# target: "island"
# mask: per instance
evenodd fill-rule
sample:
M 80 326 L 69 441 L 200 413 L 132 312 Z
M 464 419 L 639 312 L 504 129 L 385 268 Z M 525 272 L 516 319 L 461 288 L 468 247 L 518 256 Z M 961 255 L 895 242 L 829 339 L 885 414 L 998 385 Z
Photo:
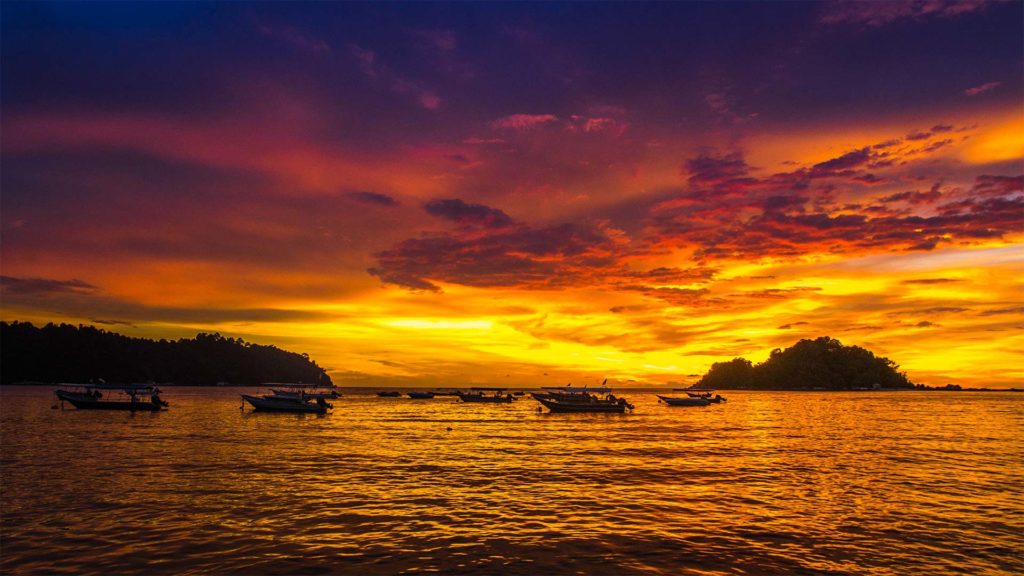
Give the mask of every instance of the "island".
M 914 384 L 893 360 L 881 357 L 862 347 L 843 345 L 839 340 L 826 336 L 813 339 L 803 339 L 789 348 L 773 350 L 767 360 L 755 365 L 745 358 L 735 358 L 731 361 L 714 363 L 706 374 L 695 384 L 693 388 L 768 390 L 861 390 L 884 389 L 925 389 L 923 385 Z
M 283 382 L 333 384 L 326 372 L 305 354 L 286 351 L 271 345 L 261 345 L 217 334 L 200 333 L 195 337 L 175 340 L 134 338 L 89 326 L 51 323 L 39 328 L 28 322 L 2 322 L 0 328 L 0 384 L 30 383 L 91 382 L 128 383 L 149 382 L 191 385 L 254 385 L 266 382 Z

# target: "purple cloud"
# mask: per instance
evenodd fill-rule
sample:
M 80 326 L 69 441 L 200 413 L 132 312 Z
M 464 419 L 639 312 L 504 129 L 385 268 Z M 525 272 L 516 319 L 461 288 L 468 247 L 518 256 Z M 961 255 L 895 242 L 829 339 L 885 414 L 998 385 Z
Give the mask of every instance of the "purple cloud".
M 874 157 L 869 147 L 865 147 L 858 150 L 851 151 L 836 158 L 823 162 L 814 165 L 811 171 L 812 175 L 826 175 L 845 170 L 856 168 L 865 165 Z
M 1002 82 L 996 81 L 990 82 L 981 85 L 966 89 L 963 94 L 972 97 L 985 93 L 995 89 L 1002 85 Z
M 425 205 L 426 211 L 431 215 L 463 224 L 491 228 L 500 228 L 512 225 L 515 221 L 501 210 L 478 204 L 469 204 L 460 199 L 442 199 L 429 202 Z
M 381 62 L 375 52 L 352 43 L 348 49 L 366 76 L 387 86 L 391 92 L 412 97 L 422 108 L 433 111 L 439 109 L 443 100 L 432 91 L 411 80 L 401 76 L 395 73 Z
M 690 183 L 702 185 L 711 184 L 718 184 L 743 178 L 749 173 L 749 168 L 740 152 L 733 152 L 725 155 L 702 155 L 687 161 L 684 166 L 683 173 L 689 175 L 688 179 Z
M 19 278 L 8 276 L 0 276 L 0 289 L 4 293 L 11 296 L 19 295 L 46 296 L 57 294 L 92 294 L 99 290 L 98 287 L 78 279 L 64 280 L 59 280 L 40 278 Z
M 364 191 L 358 191 L 346 194 L 347 197 L 362 203 L 389 207 L 397 205 L 397 201 L 389 195 L 374 192 Z
M 551 114 L 515 114 L 503 117 L 490 122 L 490 126 L 495 129 L 522 131 L 530 130 L 554 123 L 559 121 L 558 117 Z
M 986 9 L 987 2 L 983 0 L 955 0 L 951 1 L 935 0 L 888 0 L 874 1 L 852 0 L 839 0 L 825 4 L 819 20 L 825 24 L 839 24 L 846 23 L 859 24 L 871 27 L 879 27 L 899 20 L 908 19 L 919 20 L 929 16 L 952 17 Z

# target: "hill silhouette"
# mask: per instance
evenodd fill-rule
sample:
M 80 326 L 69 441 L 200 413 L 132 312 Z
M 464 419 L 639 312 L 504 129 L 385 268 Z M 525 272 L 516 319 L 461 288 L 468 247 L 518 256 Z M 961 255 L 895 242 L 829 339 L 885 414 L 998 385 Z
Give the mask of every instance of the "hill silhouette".
M 198 385 L 214 385 L 220 382 L 243 385 L 272 381 L 283 382 L 332 383 L 324 370 L 306 355 L 283 350 L 271 345 L 260 345 L 216 334 L 199 333 L 195 338 L 174 340 L 134 338 L 88 326 L 50 323 L 42 327 L 16 321 L 11 323 L 0 322 L 0 382 L 7 384 L 18 382 L 86 382 L 101 379 L 111 383 L 153 382 Z
M 756 365 L 743 358 L 713 364 L 708 372 L 697 382 L 696 387 L 722 389 L 811 389 L 846 390 L 877 387 L 890 389 L 916 387 L 903 372 L 899 372 L 897 363 L 887 358 L 876 356 L 871 352 L 858 346 L 845 346 L 838 340 L 825 336 L 813 340 L 805 339 L 784 350 L 774 349 L 766 361 Z

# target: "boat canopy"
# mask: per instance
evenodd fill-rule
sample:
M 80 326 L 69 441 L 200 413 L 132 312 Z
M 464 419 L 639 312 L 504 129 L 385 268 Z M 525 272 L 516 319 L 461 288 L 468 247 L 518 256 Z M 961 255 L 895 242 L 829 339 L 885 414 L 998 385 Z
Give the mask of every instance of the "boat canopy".
M 118 390 L 133 391 L 137 392 L 142 391 L 149 391 L 157 387 L 152 384 L 92 384 L 70 383 L 61 383 L 56 386 L 62 387 L 73 388 L 107 390 Z
M 715 392 L 715 389 L 699 388 L 673 388 L 673 391 L 693 392 L 704 393 L 711 393 Z
M 262 387 L 287 388 L 299 389 L 322 388 L 333 389 L 337 387 L 330 384 L 320 384 L 312 383 L 308 384 L 298 383 L 277 383 L 267 382 L 260 385 Z
M 582 386 L 578 387 L 569 385 L 571 386 L 549 387 L 544 387 L 543 390 L 557 390 L 569 392 L 590 393 L 607 393 L 612 391 L 612 388 L 604 386 L 596 387 L 590 387 Z
M 509 389 L 505 387 L 472 387 L 471 390 L 484 391 L 505 391 Z

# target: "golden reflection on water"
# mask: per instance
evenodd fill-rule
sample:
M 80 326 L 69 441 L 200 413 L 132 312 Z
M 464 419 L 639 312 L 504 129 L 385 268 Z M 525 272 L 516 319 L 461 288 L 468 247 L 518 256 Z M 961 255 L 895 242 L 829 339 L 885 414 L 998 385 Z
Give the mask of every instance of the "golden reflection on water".
M 728 393 L 729 402 L 704 408 L 668 408 L 649 392 L 622 392 L 638 409 L 627 415 L 555 415 L 539 412 L 528 397 L 510 405 L 455 404 L 449 397 L 426 401 L 376 397 L 369 391 L 348 391 L 327 417 L 240 412 L 239 389 L 167 388 L 172 410 L 157 415 L 52 410 L 49 388 L 2 388 L 2 536 L 0 566 L 4 573 L 365 573 L 504 573 L 675 574 L 794 573 L 880 574 L 901 573 L 1021 573 L 1024 524 L 1024 395 L 1009 393 Z

